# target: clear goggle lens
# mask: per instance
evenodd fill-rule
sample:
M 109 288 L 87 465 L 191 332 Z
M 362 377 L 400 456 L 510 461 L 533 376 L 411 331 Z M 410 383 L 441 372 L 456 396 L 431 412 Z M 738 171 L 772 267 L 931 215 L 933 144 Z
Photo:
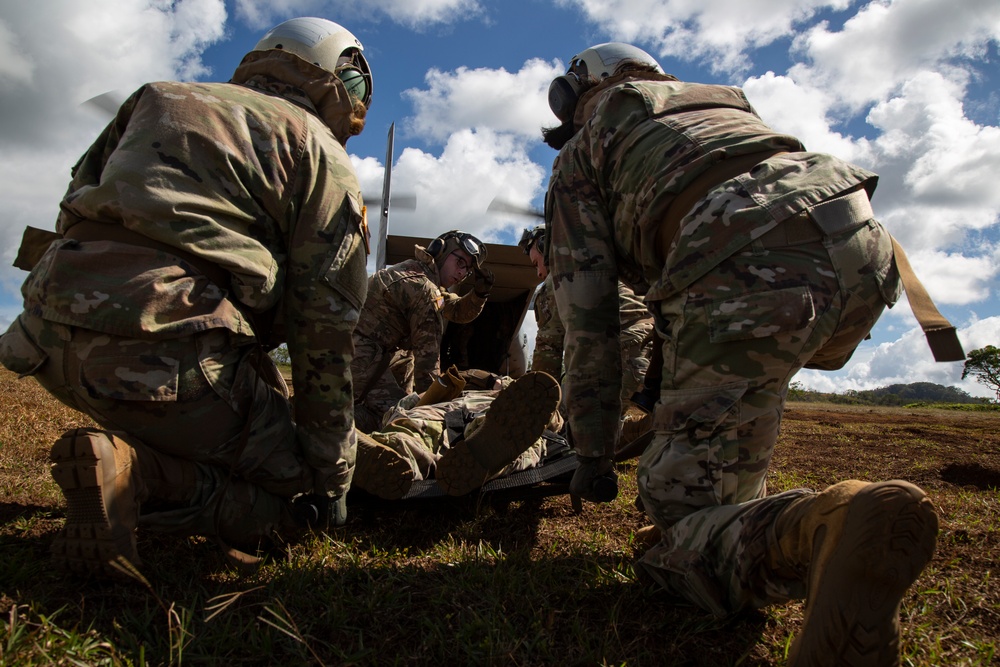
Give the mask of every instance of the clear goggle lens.
M 470 234 L 463 234 L 460 238 L 460 243 L 463 249 L 470 255 L 476 259 L 478 264 L 486 260 L 487 251 L 484 245 L 476 238 Z

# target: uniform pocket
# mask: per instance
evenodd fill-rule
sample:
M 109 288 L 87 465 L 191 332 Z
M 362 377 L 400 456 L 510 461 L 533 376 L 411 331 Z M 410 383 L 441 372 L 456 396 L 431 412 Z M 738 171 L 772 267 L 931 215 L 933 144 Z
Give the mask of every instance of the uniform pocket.
M 806 328 L 815 317 L 815 308 L 811 293 L 807 287 L 802 286 L 747 294 L 728 299 L 712 301 L 707 306 L 711 342 L 715 343 L 769 337 L 782 333 L 798 331 Z
M 368 233 L 367 227 L 360 203 L 353 197 L 347 194 L 342 209 L 344 232 L 340 243 L 332 253 L 329 261 L 321 272 L 322 280 L 347 299 L 353 308 L 360 311 L 365 301 L 368 281 L 366 265 L 365 237 Z
M 654 413 L 653 427 L 657 437 L 639 459 L 639 475 L 644 486 L 648 512 L 652 506 L 655 515 L 669 525 L 698 510 L 722 504 L 736 493 L 738 483 L 739 441 L 738 427 L 741 417 L 742 398 L 750 385 L 746 382 L 736 382 L 714 387 L 662 391 Z
M 881 270 L 876 273 L 875 278 L 880 293 L 887 306 L 891 308 L 898 300 L 901 297 L 903 289 L 900 277 L 896 265 L 895 258 Z
M 172 402 L 177 400 L 180 363 L 177 359 L 150 354 L 131 354 L 127 356 L 106 356 L 84 359 L 80 365 L 80 385 L 95 399 L 147 402 Z
M 30 376 L 36 374 L 48 358 L 48 354 L 36 344 L 34 340 L 26 331 L 19 318 L 13 322 L 5 333 L 0 336 L 0 361 L 6 368 L 22 377 Z

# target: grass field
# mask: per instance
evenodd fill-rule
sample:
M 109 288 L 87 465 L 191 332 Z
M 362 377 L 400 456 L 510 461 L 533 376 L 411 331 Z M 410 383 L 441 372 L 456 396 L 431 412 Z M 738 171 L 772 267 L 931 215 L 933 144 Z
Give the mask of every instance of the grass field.
M 779 665 L 801 623 L 802 603 L 778 606 L 723 621 L 645 589 L 635 578 L 631 564 L 641 553 L 633 534 L 645 521 L 631 504 L 635 494 L 634 463 L 620 467 L 621 494 L 616 502 L 574 512 L 566 496 L 494 506 L 489 503 L 453 499 L 352 507 L 347 526 L 274 550 L 263 568 L 248 577 L 229 569 L 215 545 L 201 538 L 169 538 L 140 533 L 139 546 L 150 587 L 77 579 L 50 567 L 47 550 L 64 520 L 64 502 L 48 471 L 48 447 L 66 428 L 90 425 L 89 420 L 51 400 L 32 379 L 20 380 L 0 368 L 0 665 L 320 665 L 484 664 L 489 665 Z M 768 484 L 770 493 L 806 485 L 818 489 L 843 479 L 908 479 L 928 490 L 940 514 L 941 528 L 936 555 L 904 599 L 901 617 L 903 665 L 993 665 L 1000 629 L 1000 415 L 915 408 L 866 408 L 794 403 L 789 406 Z

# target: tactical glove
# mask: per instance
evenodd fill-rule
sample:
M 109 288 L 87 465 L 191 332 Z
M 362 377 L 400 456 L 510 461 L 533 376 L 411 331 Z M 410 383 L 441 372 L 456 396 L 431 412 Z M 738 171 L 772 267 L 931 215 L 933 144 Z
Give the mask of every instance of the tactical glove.
M 479 297 L 484 298 L 488 297 L 495 280 L 493 272 L 489 269 L 485 267 L 477 267 L 475 270 L 475 275 L 474 288 L 475 292 Z
M 592 502 L 610 502 L 616 498 L 618 494 L 617 476 L 614 470 L 612 459 L 606 456 L 598 457 L 578 456 L 578 466 L 570 482 L 569 489 L 571 494 Z
M 346 494 L 332 497 L 326 494 L 313 493 L 300 496 L 293 500 L 293 510 L 297 519 L 306 524 L 309 530 L 316 532 L 328 532 L 331 527 L 337 527 L 345 525 L 347 517 Z

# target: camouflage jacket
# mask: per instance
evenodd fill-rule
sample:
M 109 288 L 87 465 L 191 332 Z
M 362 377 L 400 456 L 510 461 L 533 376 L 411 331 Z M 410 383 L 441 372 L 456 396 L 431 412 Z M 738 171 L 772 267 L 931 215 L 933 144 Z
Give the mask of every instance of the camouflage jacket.
M 598 457 L 614 446 L 620 412 L 620 378 L 605 372 L 617 364 L 619 333 L 617 283 L 620 278 L 634 287 L 647 286 L 646 303 L 673 297 L 755 238 L 808 207 L 862 184 L 872 190 L 877 175 L 828 155 L 807 152 L 796 138 L 775 132 L 760 120 L 741 90 L 732 87 L 659 80 L 657 76 L 614 76 L 581 97 L 574 120 L 578 132 L 563 146 L 554 163 L 547 194 L 549 264 L 557 306 L 566 331 L 564 399 L 577 453 Z M 673 239 L 656 238 L 671 202 L 705 170 L 727 158 L 775 150 L 785 151 L 725 183 L 746 192 L 758 205 L 727 212 L 725 188 L 713 190 L 713 203 L 688 211 Z
M 468 323 L 480 314 L 486 301 L 471 291 L 460 297 L 440 287 L 440 276 L 434 260 L 419 244 L 415 249 L 415 257 L 377 271 L 369 279 L 367 296 L 355 334 L 375 340 L 390 355 L 399 350 L 412 351 L 414 390 L 422 393 L 440 373 L 440 352 L 445 319 L 459 323 Z
M 469 437 L 481 426 L 494 399 L 513 382 L 514 378 L 502 376 L 499 390 L 466 390 L 453 400 L 445 402 L 418 406 L 421 396 L 413 392 L 402 399 L 383 416 L 381 432 L 391 432 L 397 428 L 414 437 L 419 438 L 421 446 L 431 453 L 441 455 L 451 446 L 453 432 L 448 429 L 450 425 L 463 424 L 462 437 Z M 545 458 L 548 448 L 545 436 L 538 438 L 532 446 L 507 466 L 496 476 L 506 475 L 536 466 Z M 552 415 L 546 428 L 555 434 L 562 428 L 562 420 L 557 409 Z
M 531 370 L 543 371 L 559 379 L 562 375 L 565 328 L 556 309 L 554 294 L 550 275 L 540 286 L 535 296 L 534 309 L 538 330 L 533 353 Z M 623 347 L 628 344 L 639 344 L 650 334 L 653 328 L 652 317 L 642 300 L 630 288 L 619 280 L 618 287 L 620 310 L 621 342 Z
M 277 312 L 284 321 L 284 334 L 271 343 L 287 342 L 292 367 L 297 434 L 309 464 L 320 471 L 336 466 L 352 436 L 353 406 L 350 372 L 352 333 L 366 294 L 366 230 L 359 185 L 344 145 L 349 135 L 350 102 L 342 81 L 290 54 L 268 51 L 249 53 L 229 83 L 149 83 L 136 91 L 76 165 L 57 220 L 57 232 L 72 235 L 72 227 L 88 220 L 87 227 L 120 226 L 160 244 L 158 248 L 112 241 L 60 239 L 51 244 L 22 287 L 26 310 L 60 323 L 132 338 L 161 339 L 181 337 L 217 327 L 231 330 L 239 343 L 254 333 L 245 313 Z M 220 268 L 229 284 L 215 285 L 188 262 L 163 250 L 166 246 Z

